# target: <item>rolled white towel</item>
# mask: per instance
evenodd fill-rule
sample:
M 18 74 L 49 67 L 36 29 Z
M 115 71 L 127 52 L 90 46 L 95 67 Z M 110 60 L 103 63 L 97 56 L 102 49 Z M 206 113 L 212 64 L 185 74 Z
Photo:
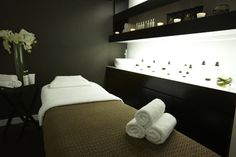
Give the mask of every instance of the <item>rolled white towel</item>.
M 19 78 L 15 75 L 14 75 L 0 74 L 0 81 L 17 81 L 18 79 Z
M 57 88 L 72 87 L 85 86 L 89 86 L 90 84 L 90 82 L 86 79 L 84 78 L 80 75 L 76 75 L 72 76 L 56 76 L 54 80 L 50 83 L 50 88 Z
M 138 124 L 134 118 L 132 120 L 127 123 L 126 128 L 126 133 L 130 136 L 136 138 L 140 138 L 140 139 L 145 137 L 145 130 L 142 126 Z
M 177 122 L 175 117 L 168 113 L 164 113 L 160 118 L 160 119 L 156 121 L 153 125 L 146 129 L 146 136 L 145 136 L 147 140 L 155 144 L 160 144 L 165 142 L 165 141 L 173 130 Z
M 138 124 L 139 124 L 145 127 L 146 128 L 150 126 L 150 125 L 161 117 L 165 110 L 165 105 L 163 101 L 159 99 L 156 98 L 136 112 L 135 114 L 135 118 Z
M 0 87 L 14 88 L 21 87 L 22 86 L 22 82 L 17 80 L 18 81 L 0 81 Z

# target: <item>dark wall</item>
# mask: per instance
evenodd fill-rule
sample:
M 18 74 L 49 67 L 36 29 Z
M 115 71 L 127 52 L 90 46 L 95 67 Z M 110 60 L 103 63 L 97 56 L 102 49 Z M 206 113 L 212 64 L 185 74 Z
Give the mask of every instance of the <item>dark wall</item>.
M 114 13 L 116 14 L 125 10 L 128 8 L 129 0 L 114 0 Z
M 120 45 L 108 43 L 108 37 L 112 32 L 112 21 L 113 5 L 111 0 L 90 0 L 86 1 L 78 0 L 51 0 L 47 1 L 17 0 L 1 1 L 0 12 L 0 29 L 10 29 L 18 32 L 22 27 L 31 32 L 35 33 L 38 43 L 33 49 L 32 54 L 25 56 L 27 65 L 30 72 L 35 72 L 37 76 L 37 80 L 46 83 L 52 80 L 55 75 L 83 74 L 87 78 L 98 83 L 102 84 L 104 76 L 105 66 L 113 61 L 113 58 L 120 55 Z M 0 45 L 0 51 L 4 51 L 0 53 L 0 73 L 10 73 L 14 72 L 13 55 L 8 55 L 2 47 Z
M 43 0 L 39 1 L 25 0 L 7 0 L 1 2 L 0 9 L 0 30 L 5 29 L 9 29 L 19 33 L 19 29 L 23 28 L 35 34 L 38 42 L 32 51 L 32 54 L 25 54 L 25 60 L 27 68 L 31 73 L 36 73 L 36 81 L 44 84 L 48 83 L 57 75 L 65 75 L 80 74 L 90 80 L 103 85 L 106 66 L 113 64 L 114 58 L 121 57 L 124 50 L 125 45 L 108 43 L 108 37 L 112 32 L 113 0 Z M 14 65 L 13 55 L 9 55 L 2 47 L 2 41 L 0 38 L 0 73 L 5 73 L 10 74 L 15 72 Z M 5 113 L 5 110 L 0 109 L 0 116 Z M 4 102 L 0 99 L 0 104 Z

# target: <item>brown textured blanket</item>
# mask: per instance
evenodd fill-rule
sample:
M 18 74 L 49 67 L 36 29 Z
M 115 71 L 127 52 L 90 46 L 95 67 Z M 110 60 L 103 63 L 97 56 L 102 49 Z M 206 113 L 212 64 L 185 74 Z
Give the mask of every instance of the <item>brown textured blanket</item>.
M 198 143 L 175 130 L 171 134 L 164 144 L 158 145 L 153 144 L 144 139 L 136 139 L 128 136 L 125 131 L 125 127 L 128 121 L 129 121 L 134 117 L 135 109 L 118 101 L 109 101 L 105 102 L 101 102 L 82 104 L 77 104 L 52 108 L 46 112 L 43 123 L 43 129 L 45 149 L 46 157 L 191 157 L 214 157 L 218 155 L 207 148 Z

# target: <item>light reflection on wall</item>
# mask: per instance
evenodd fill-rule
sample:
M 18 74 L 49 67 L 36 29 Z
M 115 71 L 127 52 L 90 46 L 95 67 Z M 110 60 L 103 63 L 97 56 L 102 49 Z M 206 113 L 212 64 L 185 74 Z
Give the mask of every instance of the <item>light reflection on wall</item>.
M 144 2 L 148 0 L 129 0 L 129 8 L 133 7 L 134 6 Z
M 203 60 L 206 62 L 206 66 L 209 71 L 213 68 L 218 60 L 220 64 L 220 72 L 224 75 L 231 76 L 235 81 L 236 79 L 236 29 L 233 30 L 230 30 L 213 32 L 201 33 L 185 35 L 181 35 L 168 37 L 154 38 L 137 41 L 128 42 L 127 46 L 128 50 L 128 58 L 132 58 L 140 60 L 142 59 L 147 62 L 152 62 L 155 58 L 155 61 L 161 64 L 166 64 L 169 60 L 173 64 L 177 65 L 186 64 L 192 64 L 194 68 L 199 68 Z

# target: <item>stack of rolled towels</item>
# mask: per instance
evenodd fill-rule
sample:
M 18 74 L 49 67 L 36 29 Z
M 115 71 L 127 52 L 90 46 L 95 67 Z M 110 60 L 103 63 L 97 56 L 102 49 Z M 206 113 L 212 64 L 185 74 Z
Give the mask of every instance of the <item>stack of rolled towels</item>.
M 158 99 L 155 99 L 149 103 L 136 112 L 134 118 L 126 124 L 126 133 L 130 136 L 132 137 L 141 139 L 145 137 L 147 140 L 155 144 L 159 144 L 164 143 L 169 136 L 173 130 L 177 122 L 175 117 L 172 115 L 168 113 L 164 113 L 165 111 L 165 104 L 162 100 Z
M 0 74 L 0 87 L 15 88 L 22 86 L 22 82 L 18 80 L 18 78 L 16 75 L 12 75 Z

